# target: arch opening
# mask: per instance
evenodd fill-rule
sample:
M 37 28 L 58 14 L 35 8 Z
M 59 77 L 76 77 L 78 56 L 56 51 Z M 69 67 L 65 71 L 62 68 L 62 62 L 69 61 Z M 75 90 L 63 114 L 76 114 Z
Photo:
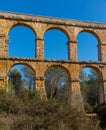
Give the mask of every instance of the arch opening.
M 44 34 L 45 42 L 45 46 L 44 50 L 45 52 L 45 59 L 50 59 L 63 60 L 67 60 L 68 58 L 68 52 L 66 42 L 67 44 L 68 38 L 64 32 L 58 29 L 51 29 L 49 30 Z
M 14 27 L 9 31 L 9 40 L 8 51 L 8 55 L 9 57 L 13 57 L 28 58 L 33 58 L 37 57 L 35 56 L 36 52 L 35 54 L 36 49 L 36 45 L 35 40 L 36 37 L 34 32 L 29 27 L 21 25 L 18 25 Z
M 49 99 L 53 99 L 53 98 L 57 100 L 66 102 L 68 100 L 69 84 L 69 78 L 70 80 L 68 72 L 63 68 L 59 66 L 52 66 L 48 68 L 45 73 L 45 87 L 48 100 Z
M 95 69 L 90 67 L 87 67 L 83 68 L 80 72 L 79 76 L 80 82 L 80 88 L 83 99 L 83 103 L 84 105 L 85 111 L 89 113 L 89 112 L 92 113 L 96 106 L 104 102 L 103 86 L 102 77 L 102 75 Z
M 94 36 L 91 32 L 83 31 L 85 32 L 80 32 L 77 37 L 78 43 L 78 60 L 84 61 L 82 60 L 87 61 L 98 61 L 98 47 L 97 49 L 98 44 L 98 40 L 95 36 L 95 34 Z
M 17 65 L 12 66 L 9 71 L 8 74 L 8 91 L 12 94 L 18 94 L 23 91 L 27 91 L 34 92 L 35 90 L 35 74 L 31 67 L 27 66 L 29 65 L 19 64 L 15 64 Z

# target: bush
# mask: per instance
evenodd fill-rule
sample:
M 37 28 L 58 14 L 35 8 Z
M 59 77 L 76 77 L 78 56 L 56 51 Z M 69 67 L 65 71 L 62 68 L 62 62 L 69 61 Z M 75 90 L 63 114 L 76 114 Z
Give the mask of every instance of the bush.
M 24 89 L 20 91 L 21 92 L 16 95 L 16 96 L 22 100 L 24 102 L 30 102 L 28 101 L 33 102 L 36 100 L 40 100 L 40 96 L 36 93 L 27 89 Z
M 95 108 L 94 112 L 96 112 L 99 117 L 100 121 L 100 124 L 101 128 L 106 128 L 106 103 L 102 103 L 104 104 L 99 105 Z
M 94 130 L 98 129 L 96 127 L 97 122 L 93 121 L 93 120 L 88 118 L 81 112 L 76 109 L 69 106 L 65 104 L 60 103 L 53 100 L 45 101 L 40 101 L 42 100 L 38 101 L 37 101 L 32 104 L 32 103 L 23 110 L 25 110 L 24 113 L 25 114 L 23 119 L 16 121 L 15 122 L 14 126 L 17 127 L 17 130 L 23 128 L 23 130 L 24 130 L 27 126 L 28 130 L 90 130 Z M 26 119 L 25 117 L 26 115 Z
M 0 109 L 1 113 L 5 113 L 9 116 L 5 116 L 2 118 L 0 118 L 2 120 L 3 118 L 4 124 L 8 123 L 8 130 L 96 130 L 96 127 L 97 121 L 91 120 L 93 119 L 88 118 L 80 111 L 75 108 L 71 107 L 70 105 L 53 100 L 42 100 L 35 94 L 30 92 L 30 93 L 25 92 L 19 93 L 21 94 L 17 96 L 13 96 L 8 94 L 4 92 L 0 92 Z M 4 130 L 7 128 L 4 128 L 0 130 Z M 5 121 L 4 119 L 5 117 Z
M 21 104 L 20 100 L 18 98 L 7 93 L 3 90 L 0 90 L 0 113 L 4 114 L 2 113 L 10 114 L 8 113 L 18 114 L 20 111 L 21 107 L 20 103 Z
M 102 104 L 97 106 L 94 111 L 100 116 L 98 117 L 106 117 L 106 103 L 104 103 Z

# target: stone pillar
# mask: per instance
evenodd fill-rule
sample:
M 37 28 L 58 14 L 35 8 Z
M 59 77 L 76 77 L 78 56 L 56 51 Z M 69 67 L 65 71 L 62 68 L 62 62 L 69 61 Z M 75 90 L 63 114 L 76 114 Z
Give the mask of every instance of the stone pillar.
M 78 59 L 77 52 L 77 41 L 72 40 L 67 42 L 68 48 L 68 60 L 75 61 L 79 60 Z
M 100 80 L 99 95 L 99 104 L 102 104 L 104 101 L 104 87 L 106 84 L 106 80 Z
M 43 77 L 36 77 L 35 84 L 36 87 L 35 88 L 36 92 L 40 95 L 41 98 L 46 98 L 46 94 L 45 85 L 45 78 Z
M 7 89 L 7 60 L 1 60 L 0 63 L 0 88 L 3 89 Z
M 100 78 L 99 81 L 100 79 L 100 83 L 99 96 L 99 102 L 100 104 L 106 102 L 106 67 L 104 63 L 102 65 L 102 62 L 99 66 L 99 68 L 101 72 Z
M 81 93 L 79 79 L 77 78 L 72 78 L 71 81 L 71 92 L 69 97 L 71 98 L 70 101 L 72 106 L 76 107 L 80 109 L 83 109 L 84 111 L 83 100 Z
M 104 96 L 103 98 L 105 99 L 103 100 L 106 104 L 106 78 L 105 80 L 104 78 L 103 83 L 104 89 L 103 87 L 104 93 L 103 92 Z
M 6 90 L 7 88 L 7 77 L 0 76 L 0 89 Z
M 36 50 L 35 57 L 40 60 L 44 60 L 44 39 L 43 38 L 39 38 L 39 36 L 36 40 Z
M 6 43 L 6 39 L 5 34 L 0 34 L 0 57 L 7 57 L 8 55 L 8 45 Z
M 102 62 L 106 62 L 106 44 L 104 44 L 100 43 L 99 45 L 98 43 L 98 60 Z
M 1 61 L 0 64 L 0 88 L 5 89 L 7 88 L 7 60 L 3 61 Z M 7 45 L 6 35 L 4 34 L 0 34 L 0 58 L 7 58 L 8 56 L 8 43 Z

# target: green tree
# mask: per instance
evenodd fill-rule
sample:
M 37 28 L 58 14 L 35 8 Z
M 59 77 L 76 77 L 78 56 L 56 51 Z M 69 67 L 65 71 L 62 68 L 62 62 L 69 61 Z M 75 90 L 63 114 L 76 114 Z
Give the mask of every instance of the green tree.
M 98 103 L 99 99 L 99 76 L 96 71 L 95 71 L 92 69 L 91 69 L 89 74 L 88 74 L 82 70 L 79 77 L 80 77 L 80 81 L 81 91 L 82 94 L 85 107 L 86 108 L 88 109 L 88 106 L 91 110 L 92 108 L 92 107 L 96 106 L 99 102 Z M 91 105 L 91 109 L 90 107 Z
M 89 79 L 87 83 L 89 87 L 88 97 L 88 101 L 90 105 L 95 105 L 99 103 L 99 83 L 100 85 L 99 80 L 99 75 L 96 73 L 97 72 L 91 69 L 90 72 L 90 74 L 88 76 Z
M 20 92 L 23 87 L 24 85 L 24 80 L 22 78 L 21 73 L 16 69 L 12 69 L 14 70 L 10 70 L 8 75 L 9 79 L 8 84 L 9 82 L 9 87 L 11 92 L 14 91 L 16 95 L 17 94 L 19 93 L 19 90 Z
M 84 82 L 88 80 L 87 74 L 83 71 L 85 70 L 81 70 L 79 77 L 80 78 L 80 82 Z
M 88 96 L 86 95 L 88 95 L 89 87 L 87 84 L 88 80 L 87 74 L 82 70 L 81 71 L 79 76 L 80 80 L 80 87 L 83 98 L 84 106 L 86 104 Z
M 65 100 L 67 97 L 68 88 L 69 82 L 69 78 L 67 72 L 65 72 L 62 68 L 58 67 L 50 67 L 47 71 L 45 75 L 45 83 L 47 95 L 48 98 L 55 98 L 59 100 Z
M 35 83 L 35 75 L 32 69 L 29 67 L 25 65 L 22 67 L 22 71 L 24 75 L 26 83 L 26 87 L 27 86 L 29 90 L 34 90 L 35 85 L 34 81 Z

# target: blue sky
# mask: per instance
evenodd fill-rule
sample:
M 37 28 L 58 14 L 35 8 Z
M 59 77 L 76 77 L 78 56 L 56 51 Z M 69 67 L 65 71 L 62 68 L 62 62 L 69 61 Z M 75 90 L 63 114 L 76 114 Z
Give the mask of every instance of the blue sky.
M 43 16 L 48 16 L 52 17 L 65 18 L 69 19 L 82 20 L 96 22 L 101 22 L 105 23 L 106 21 L 106 0 L 1 0 L 0 3 L 0 10 L 3 11 L 16 12 L 21 13 L 38 15 Z M 32 31 L 21 27 L 17 27 L 10 31 L 9 36 L 10 38 L 9 49 L 10 47 L 9 56 L 15 56 L 30 57 L 34 57 L 34 53 L 35 45 L 34 40 L 35 42 L 35 37 Z M 67 37 L 62 32 L 58 31 L 54 30 L 56 31 L 51 31 L 47 32 L 44 36 L 45 40 L 45 58 L 54 59 L 67 59 L 67 45 L 66 47 Z M 96 38 L 92 35 L 87 33 L 83 33 L 79 35 L 78 36 L 78 44 L 79 60 L 92 60 L 97 61 L 97 42 Z M 30 47 L 30 50 L 27 46 L 28 42 L 32 43 Z M 59 49 L 60 45 L 61 43 L 61 49 L 60 47 Z M 26 52 L 23 51 L 26 50 Z
M 17 12 L 31 14 L 37 15 L 48 16 L 64 18 L 74 19 L 79 20 L 83 20 L 99 22 L 106 22 L 105 12 L 106 10 L 106 0 L 1 0 L 0 3 L 0 10 L 5 11 Z

